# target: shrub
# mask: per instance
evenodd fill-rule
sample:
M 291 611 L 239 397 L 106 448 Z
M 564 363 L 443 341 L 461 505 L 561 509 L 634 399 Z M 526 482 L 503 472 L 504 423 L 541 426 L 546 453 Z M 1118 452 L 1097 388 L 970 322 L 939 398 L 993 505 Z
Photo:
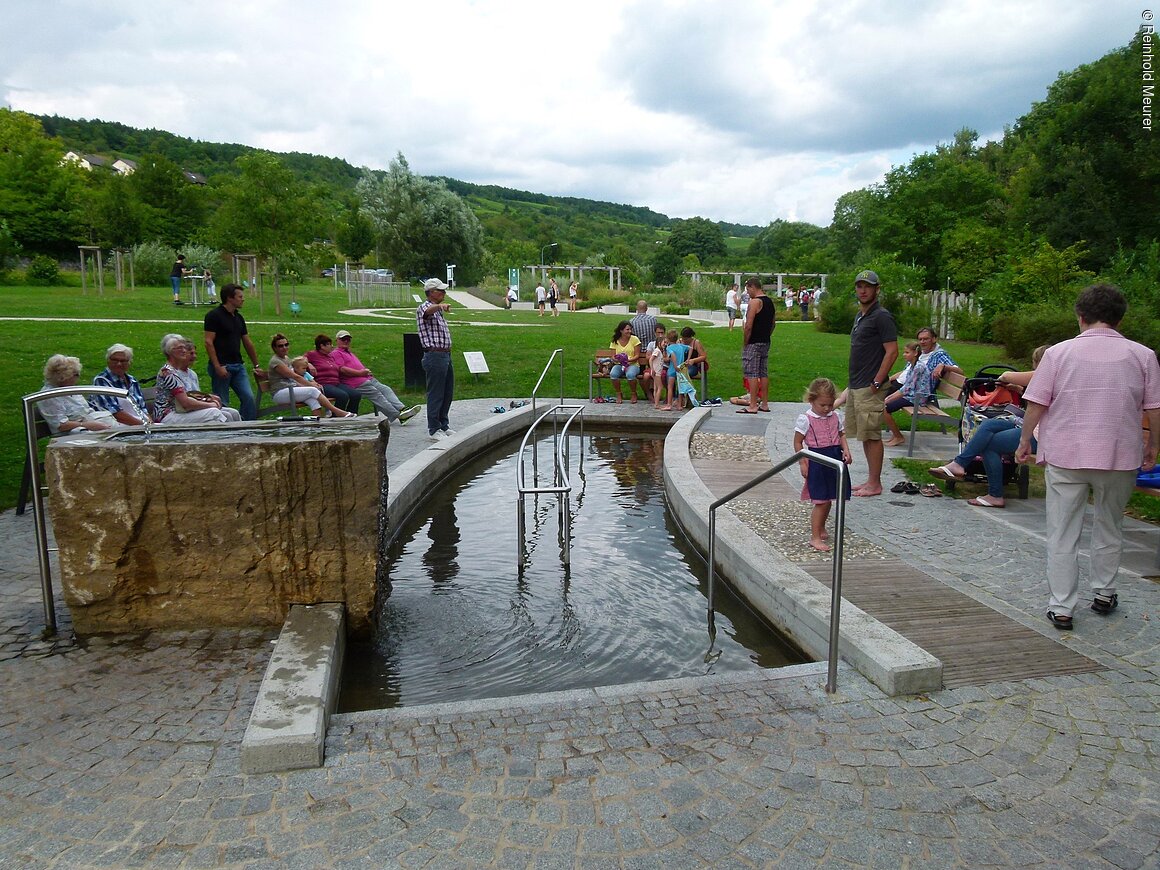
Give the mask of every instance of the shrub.
M 950 326 L 956 340 L 963 341 L 981 342 L 990 339 L 990 329 L 986 318 L 980 311 L 976 311 L 967 306 L 962 306 L 951 311 L 949 316 Z
M 828 292 L 823 297 L 821 305 L 818 327 L 820 331 L 832 333 L 849 334 L 852 330 L 854 321 L 858 311 L 858 303 L 856 298 L 849 294 L 834 295 Z
M 168 278 L 177 253 L 168 246 L 157 241 L 138 244 L 133 249 L 134 269 L 135 281 L 139 284 L 147 286 L 164 286 L 168 284 Z
M 1009 358 L 1016 359 L 1028 359 L 1035 347 L 1044 344 L 1052 344 L 1074 337 L 1078 331 L 1075 315 L 1069 310 L 1061 310 L 1056 306 L 1046 302 L 999 314 L 992 322 L 991 327 L 996 342 L 1003 345 Z
M 26 280 L 28 284 L 36 286 L 50 286 L 59 282 L 59 265 L 55 259 L 43 254 L 34 257 L 29 264 L 26 271 Z

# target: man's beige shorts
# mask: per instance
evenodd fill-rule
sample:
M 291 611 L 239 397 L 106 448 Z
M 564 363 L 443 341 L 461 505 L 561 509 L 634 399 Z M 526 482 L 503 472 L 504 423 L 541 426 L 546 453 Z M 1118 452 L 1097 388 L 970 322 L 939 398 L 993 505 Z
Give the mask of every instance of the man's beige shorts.
M 849 390 L 846 405 L 845 429 L 848 437 L 863 441 L 881 440 L 881 433 L 883 422 L 882 415 L 884 411 L 884 394 L 882 390 L 876 391 L 871 387 Z

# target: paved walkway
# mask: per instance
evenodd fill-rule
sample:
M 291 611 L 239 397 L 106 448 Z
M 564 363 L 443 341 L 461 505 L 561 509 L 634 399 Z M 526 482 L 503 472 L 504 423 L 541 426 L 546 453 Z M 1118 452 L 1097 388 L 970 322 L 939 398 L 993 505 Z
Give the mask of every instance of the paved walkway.
M 960 688 L 890 699 L 845 667 L 836 697 L 823 693 L 824 668 L 810 664 L 778 673 L 643 684 L 602 691 L 334 717 L 323 769 L 279 775 L 243 776 L 238 767 L 239 742 L 270 651 L 271 632 L 211 631 L 52 643 L 36 638 L 41 619 L 31 517 L 9 512 L 0 516 L 0 690 L 0 867 L 523 867 L 550 868 L 977 867 L 982 866 L 1155 867 L 1160 843 L 1160 689 L 1158 682 L 1160 592 L 1151 581 L 1130 575 L 1121 585 L 1122 606 L 1111 619 L 1080 610 L 1075 632 L 1054 637 L 1105 664 L 1103 672 Z M 954 500 L 890 496 L 851 503 L 850 527 L 935 577 L 1043 632 L 1042 542 L 1016 511 L 981 511 Z M 771 453 L 781 456 L 797 406 L 777 406 L 766 422 Z M 458 426 L 483 417 L 497 400 L 456 403 L 452 421 Z M 652 413 L 626 406 L 595 406 L 609 414 Z M 722 408 L 729 425 L 760 423 Z M 391 440 L 400 452 L 411 439 Z

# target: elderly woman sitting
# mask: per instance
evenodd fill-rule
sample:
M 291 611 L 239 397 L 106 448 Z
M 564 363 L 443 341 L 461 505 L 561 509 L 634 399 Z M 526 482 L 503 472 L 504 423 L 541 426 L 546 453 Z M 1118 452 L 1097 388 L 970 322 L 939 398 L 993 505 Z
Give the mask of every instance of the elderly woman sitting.
M 110 396 L 93 396 L 88 400 L 95 409 L 109 411 L 117 421 L 126 426 L 143 425 L 145 421 L 141 415 L 146 414 L 146 403 L 139 382 L 128 371 L 133 359 L 133 349 L 121 343 L 110 345 L 106 353 L 106 368 L 93 379 L 93 385 L 113 387 L 128 390 L 129 398 L 121 398 Z
M 301 373 L 295 370 L 288 356 L 290 341 L 285 335 L 279 332 L 274 334 L 271 340 L 272 357 L 267 368 L 272 401 L 278 405 L 286 404 L 305 403 L 316 417 L 325 417 L 328 411 L 333 417 L 355 416 L 339 408 L 328 398 L 318 384 Z M 309 366 L 309 359 L 303 359 Z
M 153 416 L 156 423 L 187 425 L 214 423 L 236 422 L 241 420 L 238 410 L 223 406 L 217 396 L 201 391 L 198 377 L 192 366 L 196 359 L 196 350 L 193 342 L 178 334 L 168 334 L 162 340 L 161 346 L 167 360 L 158 373 L 156 381 L 156 395 Z
M 100 431 L 122 426 L 109 411 L 93 409 L 82 395 L 72 395 L 46 399 L 37 404 L 37 408 L 53 434 L 62 434 L 77 430 Z M 44 389 L 73 386 L 77 385 L 82 367 L 79 358 L 56 354 L 49 358 L 44 369 Z

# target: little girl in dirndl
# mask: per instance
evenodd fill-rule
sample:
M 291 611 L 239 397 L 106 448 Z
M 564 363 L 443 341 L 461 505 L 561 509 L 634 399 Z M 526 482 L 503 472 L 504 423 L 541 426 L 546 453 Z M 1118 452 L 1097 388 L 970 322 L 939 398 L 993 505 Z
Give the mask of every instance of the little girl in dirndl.
M 816 378 L 810 385 L 803 398 L 810 406 L 795 422 L 794 449 L 799 452 L 804 447 L 847 464 L 852 460 L 841 417 L 834 409 L 837 393 L 836 387 L 828 378 Z M 804 458 L 799 463 L 804 482 L 801 498 L 812 502 L 810 546 L 819 551 L 829 551 L 831 547 L 827 539 L 826 524 L 832 502 L 838 498 L 838 474 L 834 469 Z M 842 499 L 849 500 L 851 492 L 849 475 L 845 474 Z

